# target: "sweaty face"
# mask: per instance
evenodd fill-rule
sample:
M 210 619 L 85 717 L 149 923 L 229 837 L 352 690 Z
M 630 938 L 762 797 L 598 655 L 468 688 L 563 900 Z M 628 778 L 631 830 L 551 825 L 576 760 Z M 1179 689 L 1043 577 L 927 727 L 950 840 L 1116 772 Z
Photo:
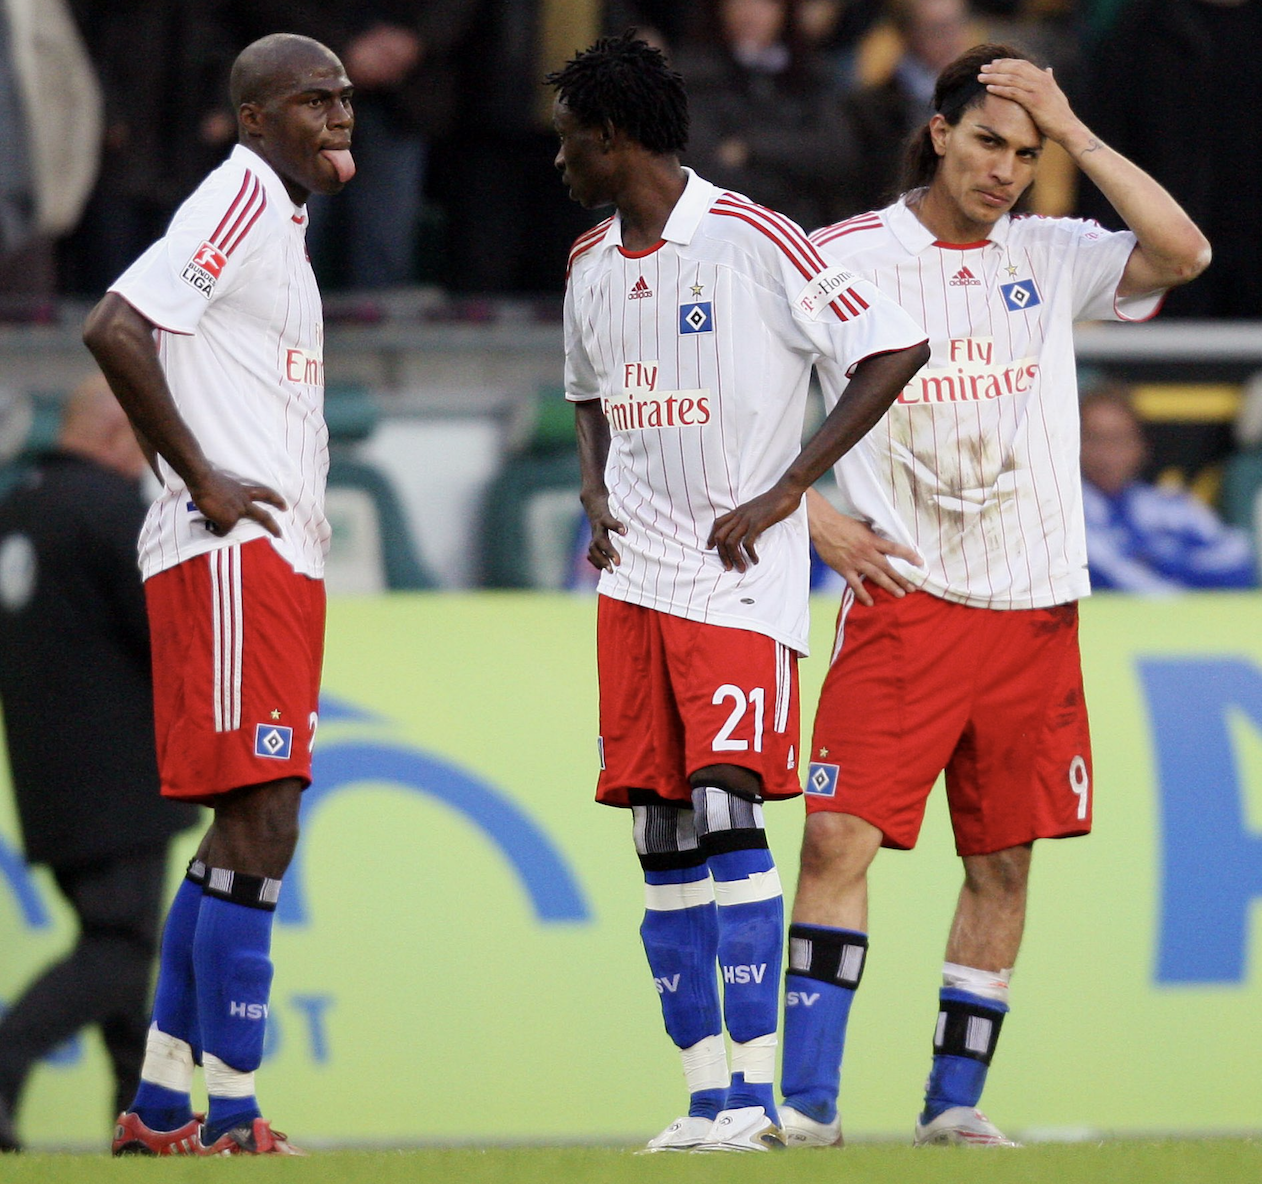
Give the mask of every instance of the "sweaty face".
M 336 57 L 293 70 L 278 93 L 257 108 L 255 145 L 283 179 L 295 204 L 303 204 L 310 192 L 329 194 L 340 192 L 353 169 L 348 160 L 354 119 L 351 100 L 353 89 Z M 247 123 L 247 129 L 253 136 L 255 129 Z
M 613 200 L 611 184 L 612 160 L 602 128 L 581 125 L 565 101 L 558 98 L 554 106 L 553 124 L 559 139 L 559 148 L 554 161 L 556 167 L 561 171 L 563 183 L 568 187 L 571 199 L 588 209 L 610 204 Z
M 984 102 L 965 110 L 956 126 L 949 125 L 941 116 L 935 116 L 929 125 L 940 163 L 929 191 L 936 205 L 948 211 L 961 229 L 980 241 L 1002 215 L 1010 210 L 1034 179 L 1035 170 L 1044 143 L 1032 119 L 1019 104 L 988 94 Z

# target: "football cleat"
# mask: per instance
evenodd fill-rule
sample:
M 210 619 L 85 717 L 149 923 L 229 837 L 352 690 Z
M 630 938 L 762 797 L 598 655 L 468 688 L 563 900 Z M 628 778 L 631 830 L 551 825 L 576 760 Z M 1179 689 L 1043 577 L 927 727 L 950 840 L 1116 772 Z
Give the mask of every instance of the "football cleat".
M 307 1154 L 288 1142 L 287 1136 L 280 1132 L 272 1130 L 268 1121 L 260 1117 L 254 1119 L 249 1126 L 241 1126 L 230 1129 L 209 1145 L 203 1145 L 199 1153 L 205 1156 L 256 1155 L 274 1154 L 303 1156 Z
M 1020 1148 L 1020 1143 L 1007 1138 L 980 1110 L 965 1106 L 948 1108 L 925 1125 L 917 1121 L 915 1129 L 914 1146 L 947 1145 Z
M 650 1140 L 639 1154 L 689 1151 L 707 1140 L 714 1125 L 714 1119 L 694 1116 L 684 1116 L 677 1119 L 657 1136 Z
M 716 1118 L 708 1137 L 694 1148 L 699 1152 L 762 1152 L 785 1149 L 786 1144 L 783 1130 L 772 1121 L 762 1106 L 750 1106 L 722 1111 Z
M 789 1149 L 831 1147 L 840 1147 L 844 1145 L 839 1114 L 831 1123 L 823 1123 L 815 1120 L 786 1104 L 782 1104 L 778 1109 L 786 1145 Z
M 151 1156 L 196 1155 L 203 1153 L 200 1138 L 200 1124 L 202 1116 L 196 1115 L 187 1123 L 173 1131 L 154 1131 L 147 1127 L 135 1112 L 127 1111 L 117 1118 L 111 1149 L 112 1156 L 137 1155 Z

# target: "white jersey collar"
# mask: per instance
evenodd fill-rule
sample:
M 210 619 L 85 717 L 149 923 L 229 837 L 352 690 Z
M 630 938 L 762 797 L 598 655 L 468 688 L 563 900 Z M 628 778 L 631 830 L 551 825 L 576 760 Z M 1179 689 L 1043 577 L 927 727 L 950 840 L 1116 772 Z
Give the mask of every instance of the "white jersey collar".
M 684 165 L 683 170 L 687 177 L 686 187 L 668 217 L 662 232 L 662 240 L 686 246 L 691 242 L 704 216 L 722 190 L 702 178 L 690 168 Z M 602 249 L 623 246 L 621 214 L 616 212 L 601 245 Z
M 885 211 L 886 222 L 894 236 L 907 251 L 914 255 L 938 244 L 938 240 L 907 205 L 905 195 Z M 1011 216 L 1005 213 L 995 224 L 982 242 L 992 242 L 1001 246 L 1007 242 L 1011 224 Z M 956 249 L 969 244 L 948 244 Z
M 266 159 L 251 149 L 239 143 L 233 147 L 229 159 L 254 172 L 261 180 L 269 199 L 278 203 L 280 208 L 290 210 L 295 217 L 303 216 L 306 205 L 295 205 L 282 179 Z

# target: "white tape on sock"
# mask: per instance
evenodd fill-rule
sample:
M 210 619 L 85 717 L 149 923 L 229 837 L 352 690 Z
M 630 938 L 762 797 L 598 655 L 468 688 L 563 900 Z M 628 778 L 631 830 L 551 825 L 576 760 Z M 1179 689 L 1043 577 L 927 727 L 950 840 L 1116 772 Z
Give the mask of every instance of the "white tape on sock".
M 254 1072 L 238 1072 L 213 1055 L 208 1053 L 202 1057 L 208 1097 L 249 1098 L 255 1094 Z
M 751 873 L 743 879 L 731 881 L 714 880 L 714 891 L 716 902 L 720 908 L 735 905 L 752 903 L 779 898 L 783 894 L 777 868 L 773 867 L 767 871 Z
M 702 879 L 680 884 L 645 885 L 646 908 L 653 911 L 676 911 L 705 905 L 715 900 L 715 890 L 713 882 L 708 876 Z
M 992 971 L 946 962 L 943 968 L 943 986 L 950 988 L 964 990 L 970 993 L 1005 1005 L 1009 1004 L 1009 984 L 1014 969 L 1009 968 L 998 971 Z
M 140 1079 L 176 1092 L 187 1094 L 191 1091 L 194 1062 L 191 1046 L 185 1041 L 166 1033 L 151 1025 L 147 1034 L 145 1054 Z
M 742 1072 L 747 1083 L 770 1083 L 774 1081 L 776 1051 L 778 1040 L 775 1032 L 743 1043 L 733 1042 L 732 1049 L 732 1074 Z
M 722 1035 L 712 1035 L 704 1038 L 690 1047 L 680 1050 L 687 1087 L 691 1094 L 702 1090 L 727 1089 L 730 1083 L 724 1041 Z

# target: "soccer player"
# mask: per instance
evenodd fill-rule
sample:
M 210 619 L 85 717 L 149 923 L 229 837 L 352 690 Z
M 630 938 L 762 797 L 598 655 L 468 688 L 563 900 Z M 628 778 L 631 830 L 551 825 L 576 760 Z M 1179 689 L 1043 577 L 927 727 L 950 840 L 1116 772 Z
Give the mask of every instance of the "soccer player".
M 323 417 L 322 304 L 304 247 L 307 196 L 339 191 L 351 175 L 352 88 L 338 59 L 320 43 L 296 35 L 275 34 L 249 45 L 234 62 L 230 85 L 239 128 L 239 145 L 179 209 L 166 234 L 126 271 L 88 317 L 84 337 L 139 434 L 154 452 L 163 491 L 150 510 L 139 543 L 153 643 L 157 745 L 163 795 L 210 805 L 215 816 L 167 915 L 147 1051 L 134 1104 L 118 1119 L 114 1154 L 293 1154 L 296 1150 L 259 1115 L 253 1076 L 261 1058 L 271 979 L 270 934 L 281 882 L 297 842 L 300 793 L 309 784 L 324 627 L 323 563 L 330 532 L 322 508 L 329 453 Z M 196 1062 L 204 1067 L 210 1110 L 200 1125 L 190 1109 L 190 1083 Z
M 933 115 L 909 147 L 903 197 L 893 205 L 816 232 L 812 241 L 829 262 L 852 270 L 903 304 L 929 331 L 933 360 L 906 386 L 880 425 L 835 467 L 852 520 L 811 499 L 811 537 L 846 580 L 834 651 L 815 721 L 806 790 L 807 820 L 789 938 L 782 1113 L 790 1146 L 827 1145 L 841 1139 L 837 1102 L 847 1017 L 868 950 L 866 873 L 880 846 L 906 850 L 915 845 L 927 795 L 942 769 L 964 881 L 947 944 L 929 1080 L 914 1142 L 1012 1145 L 976 1107 L 1009 1005 L 1009 984 L 1024 926 L 1027 881 L 1034 839 L 1085 834 L 1092 824 L 1091 758 L 1078 646 L 1076 601 L 1089 593 L 1078 460 L 1078 408 L 1071 325 L 1082 319 L 1142 319 L 1155 314 L 1165 290 L 1195 277 L 1209 263 L 1210 245 L 1160 184 L 1096 139 L 1074 114 L 1052 75 L 1005 46 L 983 44 L 948 64 L 937 81 Z M 1049 139 L 1064 147 L 1132 229 L 1110 234 L 1089 222 L 1011 216 Z
M 762 802 L 798 795 L 797 654 L 806 651 L 808 550 L 803 494 L 834 459 L 868 430 L 927 356 L 923 332 L 895 304 L 843 269 L 829 268 L 795 224 L 739 195 L 722 191 L 679 165 L 688 127 L 683 81 L 648 44 L 626 35 L 600 41 L 547 80 L 557 91 L 554 120 L 561 141 L 556 163 L 573 198 L 588 209 L 613 204 L 616 214 L 578 239 L 571 253 L 565 308 L 566 390 L 576 407 L 583 503 L 593 528 L 589 559 L 601 571 L 598 619 L 601 772 L 596 796 L 603 804 L 630 809 L 648 900 L 641 933 L 668 1033 L 681 1051 L 691 1100 L 688 1112 L 649 1143 L 649 1150 L 765 1150 L 783 1145 L 773 1097 L 778 985 L 783 940 L 783 899 L 763 828 Z M 811 364 L 823 355 L 852 377 L 846 396 L 804 449 L 800 439 Z M 733 1044 L 730 1076 L 723 1037 L 724 1020 Z M 716 964 L 725 982 L 721 1016 Z

